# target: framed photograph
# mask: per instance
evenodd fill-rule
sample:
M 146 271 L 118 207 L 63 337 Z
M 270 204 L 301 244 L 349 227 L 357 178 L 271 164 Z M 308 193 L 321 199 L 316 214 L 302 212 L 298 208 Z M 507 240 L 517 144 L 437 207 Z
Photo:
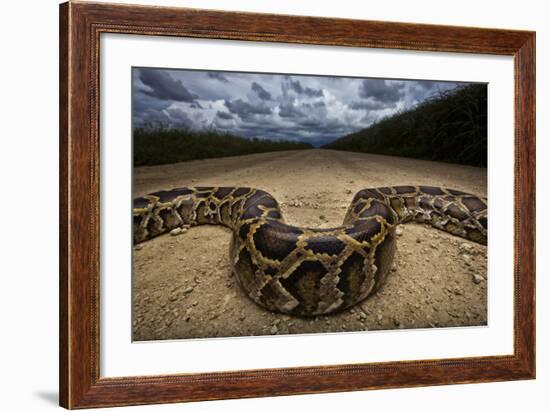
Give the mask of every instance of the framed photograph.
M 527 379 L 535 377 L 535 32 L 137 6 L 70 2 L 60 5 L 60 404 L 68 409 Z

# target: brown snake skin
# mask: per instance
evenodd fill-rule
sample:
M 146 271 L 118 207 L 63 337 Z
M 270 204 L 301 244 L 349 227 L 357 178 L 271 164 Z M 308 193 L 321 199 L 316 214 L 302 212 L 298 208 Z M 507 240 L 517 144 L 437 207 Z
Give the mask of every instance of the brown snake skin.
M 363 300 L 382 286 L 392 266 L 396 245 L 395 229 L 398 224 L 409 222 L 425 223 L 452 234 L 483 244 L 487 243 L 487 200 L 483 198 L 452 189 L 423 186 L 398 186 L 364 189 L 354 196 L 341 226 L 328 229 L 301 228 L 285 224 L 277 201 L 268 193 L 258 189 L 242 187 L 188 187 L 156 192 L 133 200 L 133 237 L 136 244 L 179 227 L 207 224 L 223 225 L 232 230 L 230 257 L 235 275 L 246 294 L 258 304 L 270 310 L 301 316 L 311 316 L 341 311 Z

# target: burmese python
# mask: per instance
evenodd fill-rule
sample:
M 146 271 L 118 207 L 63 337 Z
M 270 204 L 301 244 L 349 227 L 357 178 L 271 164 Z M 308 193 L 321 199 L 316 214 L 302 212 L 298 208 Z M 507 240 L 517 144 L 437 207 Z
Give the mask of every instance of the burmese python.
M 341 226 L 329 229 L 301 228 L 285 224 L 277 201 L 267 192 L 257 189 L 241 187 L 188 187 L 156 192 L 133 200 L 133 235 L 135 244 L 185 225 L 218 224 L 232 229 L 230 257 L 234 272 L 241 286 L 251 299 L 269 310 L 302 316 L 326 314 L 343 310 L 361 301 L 381 287 L 392 266 L 396 242 L 395 225 L 412 221 L 426 223 L 450 233 L 483 244 L 487 242 L 487 199 L 455 190 L 424 186 L 400 186 L 363 189 L 354 196 Z

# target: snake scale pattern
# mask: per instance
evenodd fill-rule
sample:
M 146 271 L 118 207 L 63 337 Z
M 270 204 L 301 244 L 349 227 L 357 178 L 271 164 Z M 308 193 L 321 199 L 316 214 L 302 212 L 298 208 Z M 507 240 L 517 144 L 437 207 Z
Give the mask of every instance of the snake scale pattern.
M 300 228 L 285 223 L 277 201 L 268 192 L 258 189 L 242 187 L 186 187 L 156 192 L 133 200 L 133 241 L 137 244 L 179 227 L 212 224 L 228 227 L 232 232 L 230 258 L 234 273 L 244 291 L 254 301 L 269 310 L 300 316 L 312 316 L 337 312 L 347 309 L 375 292 L 383 285 L 392 266 L 396 245 L 396 225 L 409 222 L 425 223 L 452 234 L 483 244 L 487 244 L 487 199 L 448 188 L 421 186 L 396 186 L 364 189 L 354 196 L 341 226 L 328 229 Z

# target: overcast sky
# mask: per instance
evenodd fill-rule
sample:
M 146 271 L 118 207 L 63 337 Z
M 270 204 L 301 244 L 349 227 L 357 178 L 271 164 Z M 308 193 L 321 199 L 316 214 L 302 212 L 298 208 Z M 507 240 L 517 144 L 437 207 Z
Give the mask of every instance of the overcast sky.
M 170 127 L 199 129 L 211 127 L 246 137 L 254 137 L 305 141 L 317 146 L 368 126 L 377 120 L 403 109 L 407 109 L 439 92 L 467 84 L 451 82 L 355 78 L 230 72 L 177 70 L 150 68 L 133 68 L 133 113 L 134 127 L 161 123 Z

